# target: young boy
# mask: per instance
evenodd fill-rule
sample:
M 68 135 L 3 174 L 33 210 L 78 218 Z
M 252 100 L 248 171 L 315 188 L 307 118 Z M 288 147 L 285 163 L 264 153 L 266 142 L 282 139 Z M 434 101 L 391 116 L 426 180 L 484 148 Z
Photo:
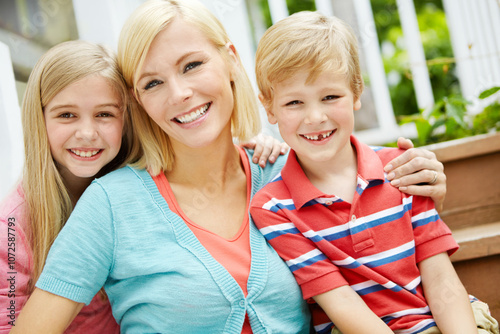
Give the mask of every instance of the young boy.
M 354 111 L 361 107 L 360 96 L 363 89 L 356 39 L 349 27 L 339 19 L 310 12 L 300 12 L 273 25 L 260 40 L 256 57 L 256 71 L 261 101 L 272 124 L 278 123 L 281 135 L 292 149 L 287 162 L 281 173 L 255 196 L 251 205 L 251 213 L 256 225 L 287 264 L 301 287 L 305 299 L 313 298 L 335 325 L 334 333 L 421 333 L 429 329 L 431 333 L 455 333 L 478 333 L 468 295 L 447 256 L 459 249 L 449 229 L 440 219 L 431 199 L 404 194 L 387 182 L 382 166 L 403 152 L 390 148 L 371 148 L 359 142 L 352 134 L 354 126 Z M 322 322 L 320 314 L 315 319 L 316 332 L 331 332 L 331 321 Z

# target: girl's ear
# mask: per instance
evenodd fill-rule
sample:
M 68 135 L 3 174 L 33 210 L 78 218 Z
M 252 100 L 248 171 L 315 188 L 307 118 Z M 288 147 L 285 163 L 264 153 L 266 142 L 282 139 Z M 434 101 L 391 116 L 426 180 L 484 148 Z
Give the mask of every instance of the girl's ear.
M 272 109 L 264 98 L 262 94 L 263 93 L 259 93 L 258 97 L 265 110 L 270 124 L 276 124 L 277 122 L 277 120 L 272 110 Z

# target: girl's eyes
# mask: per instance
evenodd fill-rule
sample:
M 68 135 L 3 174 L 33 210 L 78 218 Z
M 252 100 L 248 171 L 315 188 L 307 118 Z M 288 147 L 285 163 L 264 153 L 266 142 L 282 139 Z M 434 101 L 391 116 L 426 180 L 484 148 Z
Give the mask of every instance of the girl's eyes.
M 60 118 L 71 118 L 75 117 L 75 115 L 69 112 L 64 113 L 60 114 L 57 116 Z
M 102 112 L 98 114 L 97 117 L 113 117 L 114 115 L 112 113 L 106 112 Z
M 153 88 L 158 85 L 164 82 L 162 82 L 162 81 L 154 79 L 147 83 L 145 87 L 144 86 L 144 90 L 147 90 Z

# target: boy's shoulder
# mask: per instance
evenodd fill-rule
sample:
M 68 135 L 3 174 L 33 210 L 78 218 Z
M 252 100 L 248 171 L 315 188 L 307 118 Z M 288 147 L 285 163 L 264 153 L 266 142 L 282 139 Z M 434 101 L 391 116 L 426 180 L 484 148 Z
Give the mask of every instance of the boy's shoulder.
M 404 153 L 406 151 L 401 149 L 392 147 L 372 146 L 368 146 L 375 152 L 380 159 L 384 165 L 393 159 Z

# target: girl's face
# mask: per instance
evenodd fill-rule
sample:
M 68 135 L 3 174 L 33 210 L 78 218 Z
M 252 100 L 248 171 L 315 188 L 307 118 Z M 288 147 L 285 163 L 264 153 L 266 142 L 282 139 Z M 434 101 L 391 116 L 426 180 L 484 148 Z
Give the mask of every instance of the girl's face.
M 91 75 L 69 85 L 59 92 L 44 108 L 44 116 L 52 157 L 57 162 L 60 173 L 67 176 L 67 172 L 78 178 L 87 178 L 95 176 L 103 167 L 115 158 L 120 149 L 124 122 L 123 105 L 120 97 L 108 80 L 98 75 Z
M 229 52 L 228 61 L 223 58 L 220 52 L 205 36 L 198 28 L 178 18 L 170 22 L 167 27 L 156 36 L 147 55 L 144 65 L 139 74 L 138 87 L 138 100 L 148 114 L 168 135 L 175 150 L 182 146 L 193 148 L 205 147 L 223 136 L 231 138 L 231 117 L 233 109 L 233 94 L 231 86 L 232 72 L 236 65 L 236 57 L 232 45 L 228 44 L 223 52 Z

